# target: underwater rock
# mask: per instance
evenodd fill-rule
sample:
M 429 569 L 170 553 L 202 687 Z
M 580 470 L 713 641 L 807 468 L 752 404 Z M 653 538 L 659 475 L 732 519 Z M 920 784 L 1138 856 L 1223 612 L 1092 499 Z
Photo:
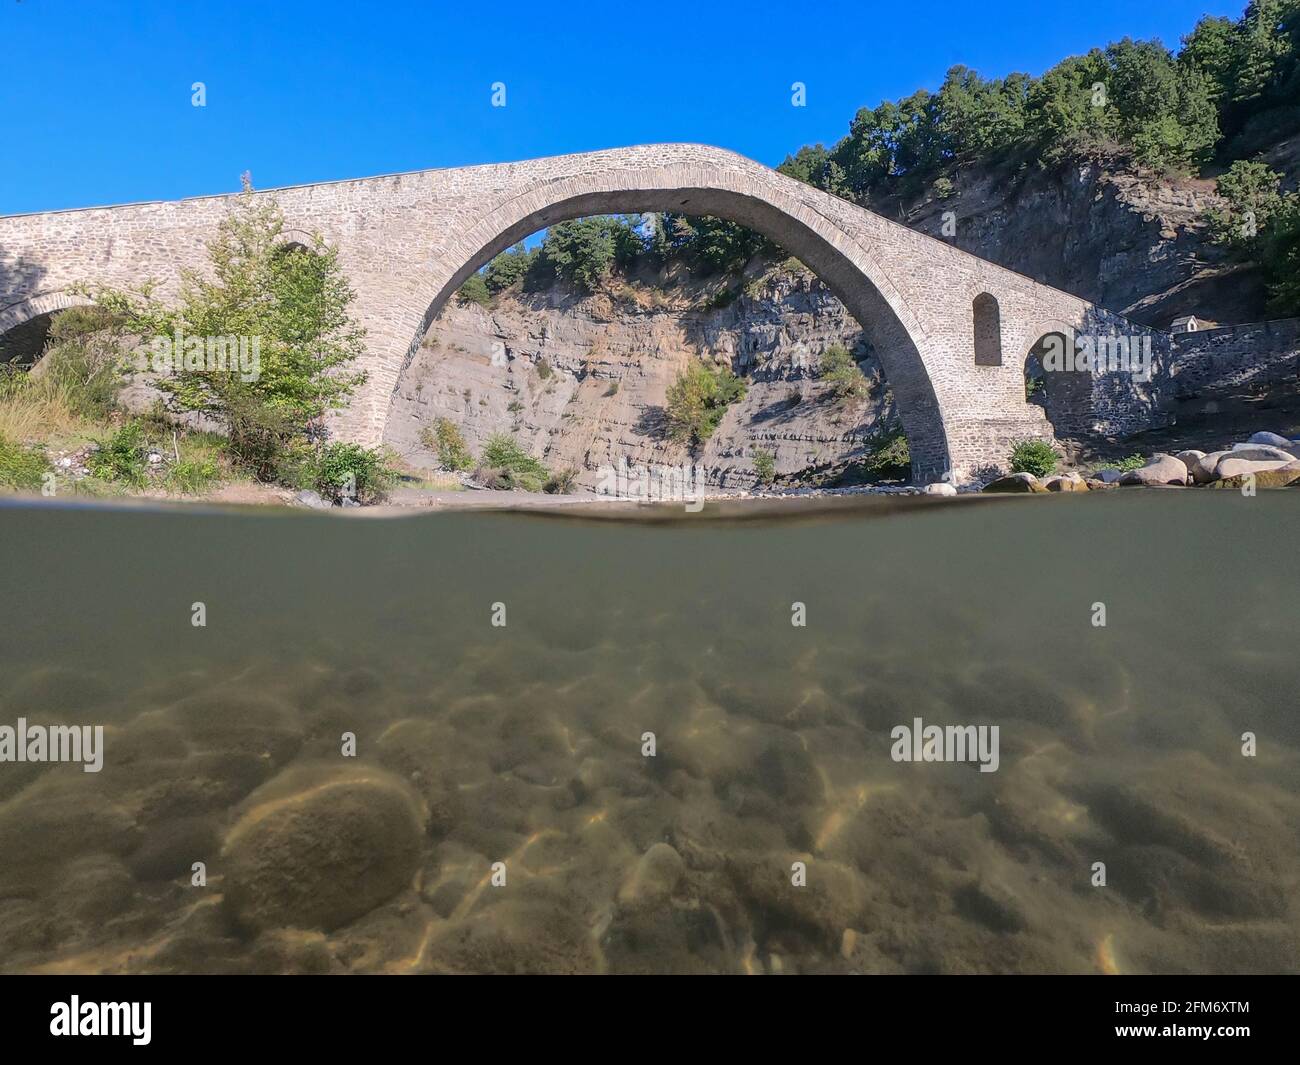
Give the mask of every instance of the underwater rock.
M 64 864 L 90 854 L 124 855 L 136 847 L 140 837 L 136 821 L 126 809 L 105 800 L 101 790 L 79 772 L 74 778 L 50 771 L 0 809 L 0 894 L 24 895 L 47 890 L 61 875 Z
M 668 843 L 656 843 L 647 850 L 637 862 L 631 874 L 619 890 L 618 900 L 623 903 L 653 902 L 671 896 L 681 881 L 685 871 L 684 862 L 676 850 Z
M 817 932 L 825 943 L 837 950 L 845 928 L 863 927 L 863 912 L 867 896 L 865 883 L 857 870 L 837 862 L 803 855 L 799 857 L 806 865 L 806 884 L 797 887 L 792 881 L 791 862 L 776 854 L 734 856 L 727 864 L 737 895 L 747 899 L 777 929 L 785 926 Z
M 268 757 L 274 766 L 283 764 L 296 753 L 301 743 L 300 730 L 289 708 L 275 699 L 239 690 L 219 689 L 192 696 L 173 705 L 165 713 L 197 746 L 211 750 L 246 753 Z
M 330 931 L 370 911 L 409 885 L 418 865 L 425 816 L 416 798 L 404 784 L 379 770 L 306 768 L 282 775 L 250 798 L 248 809 L 227 835 L 220 865 L 226 906 L 240 924 L 261 928 L 289 926 Z
M 328 942 L 323 933 L 298 929 L 273 929 L 260 934 L 252 947 L 250 959 L 252 972 L 272 975 L 287 974 L 325 974 L 332 970 L 334 959 Z
M 596 954 L 589 929 L 558 900 L 523 899 L 503 901 L 457 924 L 429 948 L 433 971 L 458 973 L 525 974 L 588 974 L 597 971 Z
M 954 902 L 958 912 L 998 933 L 1008 934 L 1024 930 L 1028 924 L 1021 903 L 1005 889 L 982 882 L 974 882 L 960 889 L 955 895 Z
M 185 817 L 155 824 L 146 830 L 141 845 L 127 858 L 127 865 L 135 879 L 147 882 L 154 881 L 189 880 L 194 862 L 202 861 L 211 866 L 220 848 L 220 836 L 213 820 L 202 817 Z
M 600 946 L 610 972 L 621 974 L 701 974 L 730 972 L 735 967 L 727 949 L 727 934 L 717 909 L 712 904 L 678 904 L 666 901 L 659 906 L 620 906 L 601 938 Z
M 58 888 L 49 902 L 62 919 L 59 924 L 64 925 L 67 918 L 97 927 L 105 922 L 130 910 L 136 898 L 136 889 L 131 877 L 120 861 L 108 855 L 96 854 L 71 861 L 60 875 Z

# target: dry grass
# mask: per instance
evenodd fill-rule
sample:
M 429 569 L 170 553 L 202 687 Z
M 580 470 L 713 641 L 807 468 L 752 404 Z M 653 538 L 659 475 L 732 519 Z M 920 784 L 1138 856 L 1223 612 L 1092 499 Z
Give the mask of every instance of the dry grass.
M 67 387 L 47 379 L 34 379 L 29 386 L 7 395 L 0 394 L 0 434 L 13 441 L 26 442 L 57 443 L 72 437 L 87 436 L 94 427 L 73 411 Z

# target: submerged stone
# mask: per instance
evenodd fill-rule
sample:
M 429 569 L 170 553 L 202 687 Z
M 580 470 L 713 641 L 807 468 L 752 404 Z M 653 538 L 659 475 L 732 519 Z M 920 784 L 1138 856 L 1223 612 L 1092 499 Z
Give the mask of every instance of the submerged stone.
M 308 770 L 285 776 L 293 779 L 272 781 L 262 792 L 250 797 L 250 808 L 228 833 L 221 861 L 226 906 L 241 924 L 262 928 L 289 926 L 329 931 L 364 915 L 409 885 L 418 865 L 423 831 L 423 812 L 415 796 L 399 781 L 379 770 Z

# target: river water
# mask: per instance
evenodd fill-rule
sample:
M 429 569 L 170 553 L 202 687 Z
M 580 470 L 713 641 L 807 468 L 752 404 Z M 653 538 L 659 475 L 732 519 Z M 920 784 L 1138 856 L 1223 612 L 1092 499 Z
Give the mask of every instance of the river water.
M 0 970 L 11 972 L 1267 972 L 1300 970 L 1300 662 L 1297 658 L 1300 492 L 1131 491 L 1077 497 L 842 501 L 751 509 L 645 509 L 613 515 L 466 512 L 372 519 L 301 513 L 12 506 L 0 508 L 0 722 L 13 736 L 66 725 L 102 726 L 101 764 L 0 761 Z M 899 728 L 981 727 L 985 758 L 947 743 L 929 749 L 955 760 L 902 760 Z

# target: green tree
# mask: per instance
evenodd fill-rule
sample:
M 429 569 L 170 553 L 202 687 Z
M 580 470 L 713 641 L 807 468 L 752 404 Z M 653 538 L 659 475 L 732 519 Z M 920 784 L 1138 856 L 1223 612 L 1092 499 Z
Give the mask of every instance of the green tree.
M 703 274 L 729 273 L 739 271 L 755 255 L 772 248 L 763 236 L 741 225 L 711 216 L 690 217 L 667 213 L 662 220 L 661 230 L 665 235 L 664 251 L 670 256 L 679 257 Z
M 519 243 L 510 249 L 495 256 L 484 270 L 484 279 L 487 290 L 494 295 L 524 280 L 534 261 L 535 253 L 528 250 L 523 243 Z
M 1217 180 L 1217 189 L 1226 206 L 1211 209 L 1207 216 L 1212 239 L 1246 258 L 1259 254 L 1266 233 L 1285 206 L 1285 199 L 1280 190 L 1281 176 L 1263 162 L 1238 160 Z
M 1179 59 L 1181 65 L 1198 71 L 1207 79 L 1207 90 L 1211 99 L 1217 106 L 1233 94 L 1236 77 L 1236 26 L 1229 18 L 1206 16 L 1197 24 L 1192 33 L 1184 37 Z
M 644 249 L 644 242 L 632 224 L 628 220 L 612 216 L 597 216 L 561 222 L 550 228 L 540 250 L 539 267 L 570 282 L 582 292 L 593 292 L 613 266 L 628 267 Z
M 179 301 L 168 307 L 155 298 L 151 282 L 134 291 L 103 288 L 93 292 L 96 301 L 144 337 L 173 338 L 182 333 L 188 339 L 184 360 L 175 352 L 175 369 L 157 381 L 172 411 L 200 413 L 224 427 L 233 457 L 260 478 L 273 478 L 284 449 L 319 434 L 325 413 L 341 408 L 366 375 L 350 368 L 363 349 L 363 331 L 350 314 L 354 294 L 339 266 L 337 250 L 316 234 L 307 246 L 285 243 L 283 214 L 273 199 L 255 195 L 245 177 L 244 193 L 235 200 L 208 247 L 209 271 L 183 271 Z M 189 362 L 191 341 L 227 337 L 238 338 L 258 354 L 254 370 L 217 372 L 209 365 Z
M 491 305 L 492 294 L 489 290 L 483 273 L 475 272 L 470 275 L 461 286 L 457 293 L 458 299 L 463 303 L 472 303 L 486 308 Z
M 977 160 L 999 152 L 1006 152 L 1019 143 L 1024 135 L 1029 85 L 1032 80 L 1027 74 L 1013 74 L 1002 80 L 986 80 L 965 66 L 954 66 L 948 73 L 938 95 L 938 126 L 944 142 L 945 153 L 962 162 Z

